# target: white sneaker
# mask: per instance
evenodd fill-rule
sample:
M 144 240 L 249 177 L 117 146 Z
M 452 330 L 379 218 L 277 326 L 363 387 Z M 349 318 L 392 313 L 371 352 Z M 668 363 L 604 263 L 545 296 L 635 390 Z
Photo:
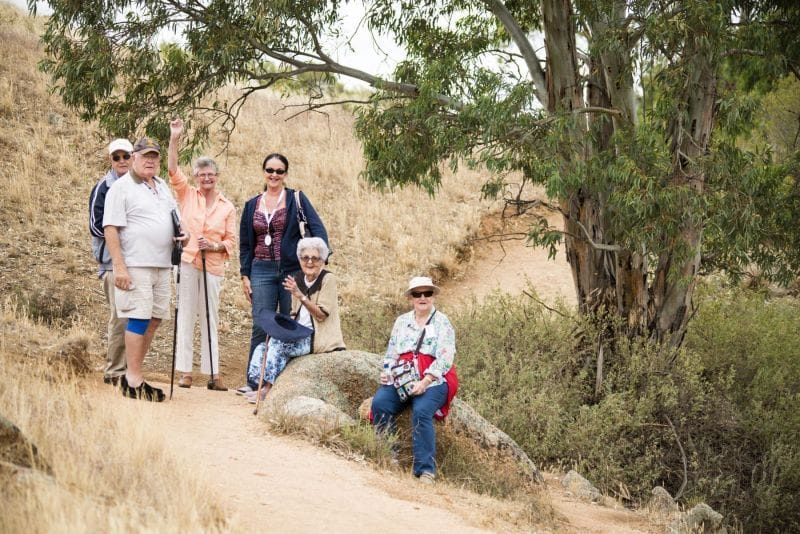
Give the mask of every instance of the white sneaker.
M 435 476 L 433 473 L 427 472 L 422 472 L 418 478 L 418 481 L 423 484 L 429 485 L 433 485 L 435 482 Z
M 251 387 L 248 384 L 237 389 L 236 390 L 236 394 L 239 395 L 244 395 L 248 392 L 249 392 L 253 391 Z

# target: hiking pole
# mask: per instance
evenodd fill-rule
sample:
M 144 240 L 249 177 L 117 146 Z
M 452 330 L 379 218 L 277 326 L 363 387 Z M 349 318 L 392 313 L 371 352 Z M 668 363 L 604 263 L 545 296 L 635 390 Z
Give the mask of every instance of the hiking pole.
M 205 304 L 205 313 L 207 326 L 209 357 L 211 374 L 207 387 L 210 389 L 215 389 L 214 375 L 213 356 L 212 349 L 211 328 L 209 314 L 209 305 L 207 281 L 206 260 L 206 250 L 201 250 L 202 267 Z
M 261 392 L 265 372 L 266 358 L 267 358 L 269 339 L 269 335 L 266 336 L 265 343 L 265 348 L 261 364 L 260 374 L 257 391 L 256 400 L 256 404 L 253 413 L 255 415 L 257 415 L 261 397 L 260 390 Z
M 176 346 L 179 308 L 180 274 L 180 267 L 182 251 L 183 246 L 181 241 L 176 241 L 172 252 L 171 261 L 172 265 L 176 266 L 176 288 L 175 311 L 173 335 L 172 356 L 170 391 L 170 400 L 172 399 L 174 387 L 174 378 L 176 363 Z M 173 209 L 171 213 L 175 238 L 183 234 L 180 225 L 180 221 L 177 212 Z
M 177 328 L 178 323 L 179 301 L 180 275 L 180 264 L 178 264 L 176 274 L 176 293 L 175 304 L 174 325 L 173 334 L 172 357 L 170 391 L 170 400 L 172 399 L 174 386 L 174 379 L 176 364 L 176 350 Z

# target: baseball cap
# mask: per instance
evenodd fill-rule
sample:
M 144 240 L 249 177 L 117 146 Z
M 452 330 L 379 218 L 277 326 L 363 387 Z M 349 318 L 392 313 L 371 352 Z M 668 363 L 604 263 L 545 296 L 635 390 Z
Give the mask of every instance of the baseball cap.
M 126 139 L 122 138 L 118 138 L 110 142 L 108 146 L 108 153 L 112 154 L 117 151 L 123 151 L 129 153 L 133 152 L 133 147 L 130 142 Z
M 148 153 L 153 152 L 160 154 L 160 147 L 157 142 L 153 139 L 148 137 L 143 137 L 138 140 L 133 146 L 133 152 L 136 152 L 144 154 Z

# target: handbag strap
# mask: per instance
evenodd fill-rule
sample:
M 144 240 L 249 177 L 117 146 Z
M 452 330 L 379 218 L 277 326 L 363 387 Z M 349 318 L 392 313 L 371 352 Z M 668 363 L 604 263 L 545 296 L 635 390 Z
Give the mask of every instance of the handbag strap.
M 307 219 L 304 212 L 300 198 L 300 191 L 296 189 L 294 193 L 297 209 L 297 218 L 300 231 L 301 238 L 306 238 L 306 231 Z
M 424 339 L 426 328 L 431 322 L 437 310 L 435 308 L 433 312 L 425 324 L 425 328 L 424 326 L 419 336 L 417 344 L 413 354 L 414 359 L 416 359 Z

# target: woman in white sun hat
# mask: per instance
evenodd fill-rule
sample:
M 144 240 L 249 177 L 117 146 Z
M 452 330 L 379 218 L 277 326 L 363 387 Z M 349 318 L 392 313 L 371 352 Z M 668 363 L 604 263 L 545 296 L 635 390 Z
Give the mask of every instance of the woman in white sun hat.
M 399 316 L 395 321 L 384 359 L 380 379 L 382 384 L 373 398 L 370 415 L 377 432 L 393 434 L 396 430 L 395 417 L 409 406 L 412 412 L 413 475 L 422 482 L 431 483 L 435 480 L 435 463 L 436 439 L 433 418 L 442 419 L 447 415 L 450 403 L 457 391 L 458 381 L 454 364 L 455 350 L 455 334 L 449 319 L 434 307 L 435 296 L 440 290 L 429 277 L 418 276 L 411 279 L 405 293 L 413 306 L 412 310 Z

